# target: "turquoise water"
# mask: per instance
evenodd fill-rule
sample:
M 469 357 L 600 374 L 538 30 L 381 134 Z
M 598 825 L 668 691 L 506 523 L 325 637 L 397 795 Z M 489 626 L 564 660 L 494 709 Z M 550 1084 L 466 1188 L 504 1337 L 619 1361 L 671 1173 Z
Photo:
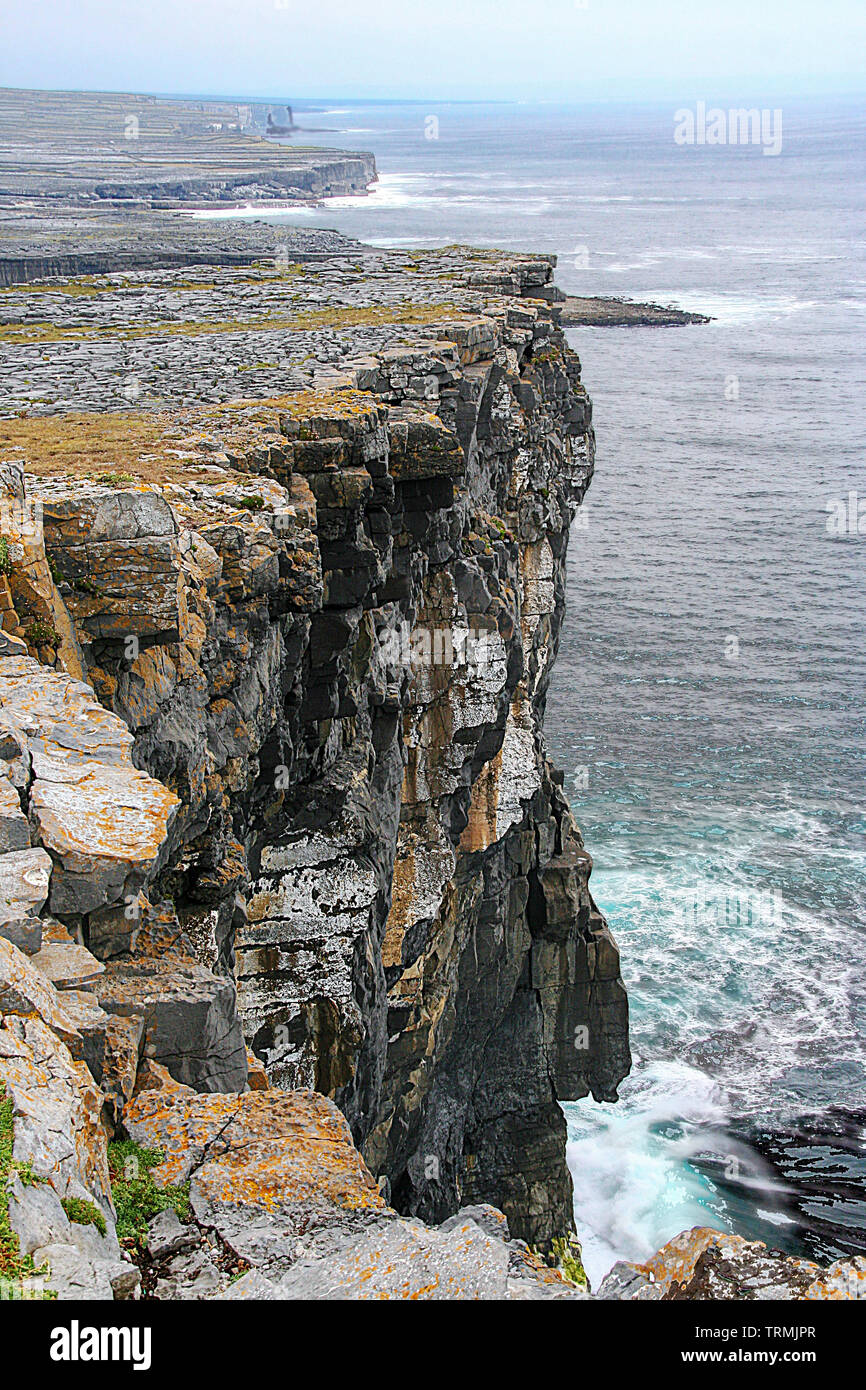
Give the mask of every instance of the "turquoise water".
M 817 1255 L 866 1248 L 864 925 L 866 918 L 863 811 L 866 535 L 830 535 L 827 512 L 857 491 L 864 498 L 863 330 L 866 317 L 866 246 L 862 229 L 866 124 L 852 105 L 783 104 L 784 142 L 778 159 L 737 147 L 678 148 L 671 135 L 676 104 L 650 107 L 344 105 L 295 114 L 304 125 L 330 130 L 321 140 L 375 151 L 383 178 L 375 195 L 288 214 L 289 223 L 330 226 L 381 245 L 435 245 L 456 241 L 558 252 L 558 282 L 570 292 L 648 298 L 712 314 L 712 324 L 674 329 L 573 330 L 594 404 L 599 446 L 585 529 L 575 528 L 568 559 L 568 614 L 548 705 L 546 730 L 596 863 L 592 887 L 619 940 L 631 1003 L 634 1068 L 617 1105 L 566 1104 L 577 1221 L 593 1279 L 619 1257 L 643 1257 L 685 1226 L 708 1223 Z M 430 114 L 438 116 L 438 140 L 425 139 Z
M 574 530 L 567 596 L 582 621 L 566 625 L 547 718 L 552 751 L 573 773 L 572 801 L 597 864 L 592 886 L 620 941 L 631 1004 L 635 1067 L 617 1113 L 586 1103 L 567 1107 L 578 1207 L 596 1276 L 614 1253 L 637 1257 L 689 1224 L 711 1224 L 819 1256 L 863 1247 L 862 1109 L 866 1100 L 863 969 L 864 878 L 863 757 L 863 539 L 827 534 L 827 499 L 856 486 L 862 473 L 854 368 L 862 309 L 828 295 L 811 263 L 773 267 L 753 289 L 749 311 L 704 327 L 576 333 L 595 402 L 601 453 L 585 530 Z M 740 399 L 727 399 L 723 382 L 735 372 Z

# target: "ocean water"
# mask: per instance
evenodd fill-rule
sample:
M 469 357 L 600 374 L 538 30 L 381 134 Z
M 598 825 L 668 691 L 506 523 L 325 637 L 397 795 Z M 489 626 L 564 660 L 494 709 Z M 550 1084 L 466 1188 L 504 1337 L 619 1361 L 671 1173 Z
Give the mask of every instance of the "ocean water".
M 864 725 L 866 534 L 857 534 L 858 490 L 866 514 L 863 383 L 866 275 L 863 223 L 866 121 L 852 102 L 783 104 L 783 146 L 777 158 L 752 147 L 679 147 L 673 140 L 675 106 L 405 105 L 296 108 L 304 140 L 374 150 L 382 177 L 376 193 L 287 214 L 288 223 L 330 226 L 378 245 L 418 246 L 463 242 L 558 253 L 558 283 L 569 292 L 646 298 L 713 315 L 705 326 L 571 330 L 594 404 L 599 457 L 583 526 L 575 527 L 568 560 L 568 613 L 548 704 L 547 735 L 595 862 L 592 888 L 619 941 L 631 1003 L 634 1067 L 616 1106 L 566 1104 L 577 1225 L 594 1282 L 619 1258 L 643 1258 L 683 1227 L 709 1224 L 821 1259 L 866 1249 L 866 845 Z M 844 536 L 827 528 L 844 513 Z

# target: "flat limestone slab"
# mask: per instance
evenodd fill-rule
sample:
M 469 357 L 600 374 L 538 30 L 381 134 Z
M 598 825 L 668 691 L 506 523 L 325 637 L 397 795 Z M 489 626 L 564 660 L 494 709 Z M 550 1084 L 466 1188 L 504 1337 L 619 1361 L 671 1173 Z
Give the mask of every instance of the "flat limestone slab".
M 176 1183 L 192 1176 L 191 1196 L 198 1223 L 216 1229 L 231 1248 L 254 1264 L 278 1268 L 294 1260 L 297 1239 L 318 1229 L 345 1226 L 360 1230 L 371 1221 L 391 1215 L 352 1140 L 347 1121 L 330 1100 L 313 1091 L 252 1091 L 236 1095 L 204 1095 L 173 1085 L 140 1091 L 123 1115 L 129 1136 L 144 1146 L 162 1148 L 167 1158 L 153 1174 L 159 1183 Z
M 7 939 L 29 955 L 39 950 L 42 939 L 42 924 L 39 913 L 48 897 L 52 862 L 45 850 L 37 847 L 0 854 L 0 937 Z
M 26 739 L 34 776 L 29 795 L 30 820 L 38 838 L 54 864 L 50 892 L 50 908 L 54 913 L 80 915 L 124 900 L 138 891 L 156 865 L 180 802 L 166 787 L 131 764 L 132 735 L 121 719 L 99 705 L 92 688 L 61 671 L 45 667 L 29 658 L 0 657 L 0 710 Z
M 156 862 L 179 803 L 176 796 L 146 774 L 131 768 L 115 768 L 93 763 L 78 769 L 74 781 L 37 780 L 31 794 L 31 807 L 39 837 L 55 860 L 56 870 L 52 882 L 50 907 L 57 914 L 89 912 L 137 891 Z
M 106 967 L 85 948 L 75 942 L 68 943 L 47 943 L 33 958 L 33 963 L 53 984 L 56 989 L 62 991 L 81 991 L 96 983 Z

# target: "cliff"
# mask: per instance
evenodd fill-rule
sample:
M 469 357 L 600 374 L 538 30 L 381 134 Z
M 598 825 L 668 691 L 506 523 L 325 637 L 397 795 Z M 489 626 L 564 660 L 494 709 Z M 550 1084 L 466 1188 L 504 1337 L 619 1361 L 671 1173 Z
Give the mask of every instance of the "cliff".
M 250 104 L 158 97 L 137 93 L 63 92 L 0 88 L 0 206 L 20 223 L 22 214 L 76 207 L 91 215 L 104 211 L 132 216 L 151 209 L 270 200 L 304 201 L 335 194 L 362 193 L 376 179 L 375 160 L 370 153 L 274 143 L 264 138 Z
M 61 1298 L 588 1298 L 575 1238 L 560 1099 L 588 1094 L 610 1101 L 628 1067 L 627 1008 L 616 947 L 588 889 L 591 861 L 544 749 L 544 700 L 563 619 L 567 533 L 594 469 L 590 404 L 560 328 L 552 259 L 449 248 L 437 253 L 377 252 L 335 236 L 297 236 L 258 260 L 241 237 L 242 267 L 178 238 L 171 253 L 188 264 L 16 286 L 0 294 L 0 367 L 8 407 L 0 432 L 0 1284 L 54 1289 Z M 708 1230 L 680 1236 L 645 1265 L 618 1265 L 598 1290 L 604 1299 L 856 1298 L 864 1282 L 859 1259 L 826 1270 Z
M 16 783 L 27 838 L 7 855 L 38 855 L 48 890 L 5 932 L 21 950 L 85 960 L 87 1007 L 137 1033 L 118 1066 L 97 1067 L 116 1132 L 127 1133 L 138 1056 L 197 1093 L 243 1094 L 248 1082 L 247 1042 L 257 1078 L 282 1092 L 318 1091 L 342 1109 L 366 1164 L 397 1211 L 436 1224 L 466 1205 L 496 1204 L 517 1236 L 544 1249 L 574 1228 L 559 1097 L 613 1098 L 628 1065 L 626 1004 L 615 945 L 588 891 L 591 862 L 543 746 L 544 699 L 563 617 L 567 530 L 593 473 L 590 405 L 559 327 L 550 260 L 483 253 L 364 254 L 347 242 L 343 255 L 314 265 L 158 273 L 12 290 L 0 340 L 11 401 L 25 372 L 29 397 L 0 428 L 7 483 L 2 713 L 26 770 Z M 140 379 L 138 409 L 106 410 L 106 363 L 141 343 L 160 401 Z M 52 924 L 44 945 L 34 920 Z
M 191 218 L 193 210 L 210 212 L 231 206 L 309 204 L 334 195 L 363 195 L 378 178 L 372 153 L 318 148 L 271 140 L 258 130 L 260 109 L 229 102 L 160 98 L 139 94 L 37 91 L 0 88 L 0 288 L 49 277 L 72 277 L 131 270 L 198 265 L 246 266 L 278 256 L 318 257 L 343 240 L 325 231 L 301 236 L 267 224 Z

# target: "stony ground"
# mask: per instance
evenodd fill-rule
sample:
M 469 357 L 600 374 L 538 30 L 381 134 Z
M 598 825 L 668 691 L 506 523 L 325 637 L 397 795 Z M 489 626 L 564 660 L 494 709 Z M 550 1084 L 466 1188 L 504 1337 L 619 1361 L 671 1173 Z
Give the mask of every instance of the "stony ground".
M 327 389 L 348 360 L 436 341 L 441 327 L 477 317 L 496 291 L 509 292 L 508 277 L 497 273 L 499 254 L 461 250 L 415 253 L 375 251 L 331 234 L 331 254 L 312 263 L 289 259 L 306 241 L 298 235 L 278 248 L 286 257 L 240 270 L 217 266 L 50 279 L 0 290 L 0 372 L 4 385 L 4 415 L 27 419 L 62 411 L 97 412 L 221 403 L 239 398 L 259 399 L 311 388 Z M 41 471 L 46 455 L 36 443 L 40 428 L 5 422 L 0 437 L 2 453 L 14 452 L 16 438 Z

